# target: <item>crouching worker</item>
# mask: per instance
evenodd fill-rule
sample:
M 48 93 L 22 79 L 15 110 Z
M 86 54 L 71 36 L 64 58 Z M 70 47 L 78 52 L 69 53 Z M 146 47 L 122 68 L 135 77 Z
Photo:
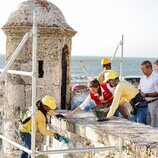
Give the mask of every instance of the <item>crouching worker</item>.
M 137 120 L 134 120 L 134 121 L 142 123 L 147 124 L 147 104 L 146 100 L 143 99 L 140 94 L 138 90 L 130 83 L 126 81 L 120 81 L 118 75 L 115 71 L 111 70 L 109 70 L 109 72 L 105 74 L 105 79 L 109 86 L 115 88 L 114 96 L 113 101 L 110 107 L 110 109 L 107 115 L 107 120 L 111 118 L 114 114 L 117 108 L 122 108 L 126 102 L 129 102 L 132 106 L 134 110 L 135 110 L 134 115 L 136 115 Z M 131 117 L 127 110 L 127 113 L 125 114 L 129 114 L 125 117 L 130 120 L 131 120 Z
M 48 114 L 55 117 L 55 116 L 59 117 L 63 117 L 64 116 L 60 114 L 56 114 L 56 112 L 52 111 L 56 108 L 55 99 L 51 96 L 45 96 L 44 98 L 36 103 L 37 108 L 36 115 L 36 130 L 39 130 L 41 134 L 45 135 L 46 136 L 54 136 L 54 138 L 59 139 L 60 139 L 61 136 L 58 134 L 46 129 L 47 119 L 46 115 Z M 21 124 L 19 128 L 19 134 L 21 138 L 22 142 L 22 145 L 29 149 L 31 149 L 31 134 L 32 130 L 31 123 L 31 115 L 28 114 L 29 112 L 25 112 L 27 113 L 24 115 L 24 119 L 21 122 Z M 19 158 L 31 158 L 31 156 L 27 153 L 23 151 L 22 152 Z M 30 116 L 25 116 L 27 115 L 29 115 Z M 31 113 L 31 110 L 30 112 Z
M 67 118 L 70 119 L 74 116 L 76 112 L 86 109 L 86 107 L 93 103 L 93 107 L 92 105 L 91 110 L 97 118 L 97 121 L 105 121 L 107 113 L 109 109 L 109 105 L 110 106 L 113 99 L 112 91 L 114 91 L 113 88 L 108 87 L 106 83 L 99 84 L 101 83 L 97 82 L 99 81 L 95 79 L 90 82 L 89 83 L 88 85 L 90 92 L 89 94 L 82 104 L 78 106 L 78 107 L 67 115 Z

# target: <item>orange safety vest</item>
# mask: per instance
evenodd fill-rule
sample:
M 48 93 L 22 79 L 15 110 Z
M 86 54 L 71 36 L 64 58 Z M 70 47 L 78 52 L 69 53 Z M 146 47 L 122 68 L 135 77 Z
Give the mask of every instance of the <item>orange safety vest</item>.
M 112 103 L 113 97 L 112 93 L 111 93 L 106 84 L 107 83 L 102 83 L 100 86 L 104 89 L 103 96 L 103 97 L 105 101 L 105 102 L 109 104 L 110 103 Z M 97 106 L 103 105 L 102 104 L 99 98 L 97 97 L 99 96 L 96 96 L 92 93 L 90 91 L 91 100 L 92 98 L 95 102 Z

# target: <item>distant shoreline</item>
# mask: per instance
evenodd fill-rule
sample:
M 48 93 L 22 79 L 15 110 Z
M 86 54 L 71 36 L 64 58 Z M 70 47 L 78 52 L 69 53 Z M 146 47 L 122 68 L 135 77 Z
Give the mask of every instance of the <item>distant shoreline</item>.
M 87 55 L 89 56 L 83 55 L 72 55 L 72 57 L 92 57 L 97 58 L 95 57 L 102 58 L 106 58 L 104 57 L 110 58 L 113 56 L 96 56 L 92 55 L 92 56 Z M 123 57 L 126 58 L 136 58 L 149 59 L 158 59 L 158 57 L 141 57 L 143 56 L 139 57 L 125 56 Z M 0 56 L 5 56 L 5 54 L 0 53 Z M 120 58 L 120 56 L 116 56 L 115 58 Z

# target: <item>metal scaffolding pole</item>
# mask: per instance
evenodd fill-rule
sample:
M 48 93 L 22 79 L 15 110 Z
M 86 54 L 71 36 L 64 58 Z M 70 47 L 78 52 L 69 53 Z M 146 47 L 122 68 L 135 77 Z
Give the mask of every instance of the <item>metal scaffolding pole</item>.
M 35 120 L 36 114 L 35 116 L 36 112 L 36 107 L 35 109 L 36 105 L 35 106 L 36 102 L 36 86 L 37 68 L 36 62 L 37 58 L 37 27 L 36 14 L 36 10 L 34 10 L 33 15 L 33 39 L 32 54 L 32 128 L 31 143 L 31 150 L 32 152 L 31 157 L 34 158 L 35 158 L 36 154 L 35 151 L 35 147 L 36 143 L 35 145 L 36 128 Z
M 109 146 L 105 147 L 99 147 L 89 148 L 85 148 L 71 149 L 57 150 L 42 151 L 39 151 L 37 155 L 37 156 L 40 155 L 56 154 L 73 153 L 86 152 L 104 151 L 102 150 L 119 150 L 117 146 Z
M 7 138 L 2 135 L 0 135 L 0 138 L 11 144 L 24 151 L 30 154 L 31 154 L 31 150 L 13 141 Z
M 3 80 L 4 76 L 13 62 L 16 58 L 18 54 L 28 39 L 32 34 L 30 33 L 32 32 L 27 32 L 21 41 L 16 49 L 11 57 L 7 63 L 0 76 L 0 82 Z
M 114 58 L 121 44 L 121 41 L 120 41 L 117 46 L 113 55 L 111 59 L 112 62 Z
M 124 35 L 122 35 L 121 46 L 121 55 L 120 68 L 120 80 L 124 79 L 123 78 L 123 51 L 124 39 Z
M 12 70 L 8 70 L 6 73 L 18 75 L 31 76 L 32 76 L 32 72 L 20 71 Z M 4 71 L 2 70 L 4 69 L 0 69 L 0 72 Z
M 121 137 L 119 137 L 119 153 L 117 157 L 118 158 L 122 158 L 123 146 L 123 138 Z

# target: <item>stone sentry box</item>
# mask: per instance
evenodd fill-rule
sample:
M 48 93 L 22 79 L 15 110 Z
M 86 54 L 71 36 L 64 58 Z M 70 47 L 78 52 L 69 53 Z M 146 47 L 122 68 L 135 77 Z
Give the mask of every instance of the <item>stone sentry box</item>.
M 43 96 L 48 95 L 54 96 L 57 101 L 58 108 L 65 109 L 66 105 L 69 101 L 70 97 L 69 91 L 70 81 L 70 74 L 71 52 L 71 44 L 72 38 L 76 33 L 67 23 L 61 11 L 53 4 L 45 0 L 27 0 L 19 5 L 17 9 L 13 12 L 12 12 L 3 28 L 2 28 L 7 37 L 6 46 L 6 61 L 8 60 L 17 47 L 22 38 L 26 32 L 30 31 L 32 27 L 32 13 L 35 8 L 37 11 L 38 39 L 37 46 L 37 52 L 38 66 L 39 77 L 37 81 L 37 99 L 41 99 Z M 14 75 L 7 75 L 5 81 L 6 92 L 9 104 L 17 106 L 22 108 L 23 106 L 28 107 L 31 103 L 31 77 L 20 76 Z M 31 71 L 32 59 L 32 37 L 27 42 L 10 69 L 26 71 Z
M 70 99 L 70 95 L 69 91 L 70 87 L 70 72 L 71 54 L 71 50 L 72 38 L 76 33 L 67 23 L 61 11 L 53 4 L 45 0 L 27 0 L 18 5 L 16 10 L 11 13 L 7 21 L 2 29 L 6 35 L 6 56 L 5 61 L 7 62 L 19 44 L 26 32 L 28 32 L 32 29 L 33 19 L 33 10 L 37 10 L 37 15 L 38 36 L 37 43 L 37 67 L 39 75 L 37 81 L 37 100 L 42 99 L 46 95 L 51 95 L 56 99 L 57 105 L 59 109 L 66 109 Z M 32 81 L 31 77 L 9 74 L 7 74 L 5 78 L 5 83 L 4 87 L 5 91 L 5 96 L 8 105 L 4 105 L 4 108 L 4 109 L 8 109 L 5 106 L 9 106 L 12 111 L 4 110 L 4 114 L 5 119 L 10 117 L 11 112 L 13 116 L 15 116 L 29 108 L 31 104 L 32 94 Z M 26 43 L 13 63 L 10 69 L 14 70 L 25 71 L 32 71 L 32 38 L 30 38 Z M 16 127 L 15 123 L 9 121 L 4 123 L 4 136 L 12 140 L 16 140 L 17 136 L 15 131 Z M 16 150 L 12 146 L 4 144 L 4 151 L 8 158 L 16 156 Z

